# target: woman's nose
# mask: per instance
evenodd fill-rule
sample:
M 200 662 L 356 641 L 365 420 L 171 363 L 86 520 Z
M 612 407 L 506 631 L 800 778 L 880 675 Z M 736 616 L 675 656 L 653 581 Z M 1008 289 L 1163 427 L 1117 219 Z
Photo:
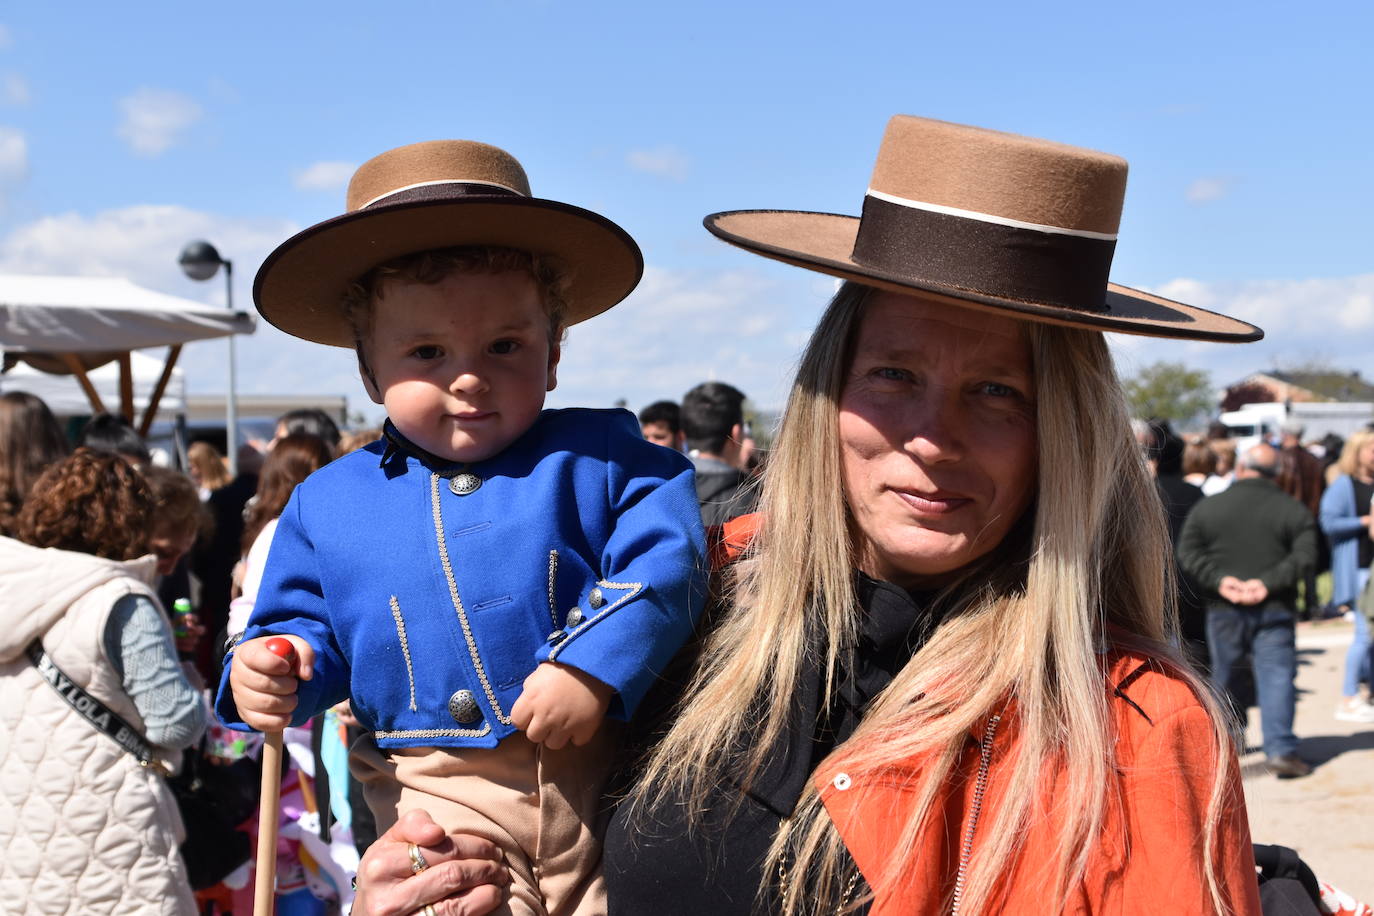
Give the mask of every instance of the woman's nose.
M 925 464 L 935 464 L 957 460 L 963 457 L 965 449 L 963 413 L 967 409 L 953 393 L 935 389 L 927 389 L 915 399 L 910 412 L 911 425 L 905 443 L 905 450 Z

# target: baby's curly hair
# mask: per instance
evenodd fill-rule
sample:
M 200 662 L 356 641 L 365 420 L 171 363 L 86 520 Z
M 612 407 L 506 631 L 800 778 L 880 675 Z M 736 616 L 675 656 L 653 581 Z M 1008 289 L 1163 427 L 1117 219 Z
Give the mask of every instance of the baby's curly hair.
M 45 471 L 36 481 L 18 517 L 16 538 L 33 546 L 58 548 L 121 561 L 137 558 L 147 553 L 155 506 L 152 492 L 140 473 L 119 456 L 82 447 Z

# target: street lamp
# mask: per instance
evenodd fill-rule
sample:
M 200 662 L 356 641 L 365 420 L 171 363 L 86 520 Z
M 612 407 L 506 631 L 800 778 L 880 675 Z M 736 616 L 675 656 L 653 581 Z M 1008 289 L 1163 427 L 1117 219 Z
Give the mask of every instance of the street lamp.
M 179 255 L 179 263 L 184 273 L 190 278 L 197 281 L 206 281 L 213 277 L 222 265 L 226 278 L 226 303 L 232 314 L 233 309 L 232 276 L 232 262 L 222 257 L 214 246 L 203 240 L 189 242 Z M 226 447 L 231 477 L 237 475 L 238 468 L 237 453 L 237 417 L 235 351 L 235 333 L 228 336 L 229 353 L 228 362 L 228 392 L 226 402 Z

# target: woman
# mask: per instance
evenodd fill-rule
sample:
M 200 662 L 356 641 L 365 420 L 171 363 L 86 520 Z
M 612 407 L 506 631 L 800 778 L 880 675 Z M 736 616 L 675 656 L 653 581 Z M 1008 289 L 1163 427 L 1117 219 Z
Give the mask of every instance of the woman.
M 256 494 L 245 514 L 241 587 L 240 595 L 231 602 L 228 629 L 230 635 L 243 633 L 256 599 L 266 561 L 278 520 L 296 486 L 332 459 L 331 449 L 320 437 L 307 433 L 293 433 L 276 440 L 260 471 Z
M 1208 442 L 1196 436 L 1190 436 L 1186 442 L 1183 458 L 1184 481 L 1201 489 L 1216 472 L 1218 463 L 1217 453 L 1213 451 Z
M 1204 496 L 1210 496 L 1223 491 L 1229 487 L 1234 480 L 1234 473 L 1236 461 L 1236 443 L 1230 439 L 1210 439 L 1208 445 L 1216 457 L 1215 468 L 1201 486 Z
M 69 913 L 194 914 L 196 910 L 178 848 L 184 828 L 164 778 L 204 730 L 205 712 L 201 697 L 188 683 L 177 660 L 168 624 L 151 588 L 157 560 L 147 551 L 155 504 L 139 472 L 117 456 L 81 448 L 40 476 L 18 519 L 18 540 L 0 539 L 0 769 L 0 789 L 9 811 L 23 815 L 0 819 L 0 846 L 14 903 L 24 912 L 41 912 L 60 901 Z M 77 712 L 94 697 L 138 735 L 122 733 L 120 723 Z
M 0 534 L 12 535 L 17 515 L 35 480 L 43 471 L 72 450 L 59 424 L 45 403 L 39 398 L 26 392 L 13 391 L 0 394 Z
M 1374 498 L 1374 431 L 1362 430 L 1352 434 L 1346 442 L 1336 465 L 1340 473 L 1323 494 L 1320 506 L 1320 525 L 1331 542 L 1332 603 L 1339 607 L 1354 608 L 1370 577 L 1370 564 L 1374 557 L 1374 543 L 1371 539 L 1371 502 Z M 1339 721 L 1374 722 L 1374 707 L 1360 692 L 1360 684 L 1370 680 L 1374 662 L 1374 646 L 1371 642 L 1368 621 L 1357 609 L 1354 615 L 1354 636 L 1346 658 L 1342 698 L 1334 715 Z
M 845 279 L 804 353 L 764 484 L 760 512 L 691 679 L 612 819 L 604 847 L 611 913 L 839 913 L 869 904 L 873 913 L 1152 912 L 1160 898 L 1189 913 L 1259 912 L 1236 756 L 1219 706 L 1174 649 L 1168 538 L 1157 494 L 1136 449 L 1102 330 L 1236 342 L 1259 337 L 1257 327 L 1106 283 L 1126 174 L 1124 161 L 1090 151 L 917 118 L 896 117 L 889 124 L 861 217 L 752 210 L 708 216 L 706 228 L 740 248 Z M 454 890 L 444 913 L 485 913 L 496 894 L 487 850 L 467 836 L 436 845 L 435 828 L 418 815 L 400 821 L 365 857 L 355 913 L 410 913 Z
M 191 444 L 187 451 L 188 473 L 197 486 L 200 499 L 207 500 L 210 494 L 228 484 L 231 480 L 225 460 L 215 447 L 208 442 L 198 441 Z

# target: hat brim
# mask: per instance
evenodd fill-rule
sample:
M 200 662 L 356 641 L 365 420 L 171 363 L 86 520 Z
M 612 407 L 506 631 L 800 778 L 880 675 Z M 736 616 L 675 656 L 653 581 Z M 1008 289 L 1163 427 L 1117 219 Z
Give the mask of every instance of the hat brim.
M 919 292 L 957 306 L 1013 315 L 1026 320 L 1097 330 L 1149 336 L 1237 343 L 1260 340 L 1265 334 L 1259 327 L 1233 318 L 1112 283 L 1105 290 L 1103 312 L 1090 312 L 1049 304 L 985 294 L 873 268 L 854 262 L 852 255 L 860 221 L 858 217 L 801 211 L 745 210 L 714 213 L 703 220 L 708 231 L 724 241 L 758 255 L 877 288 L 906 293 Z
M 506 247 L 555 258 L 566 274 L 567 325 L 577 323 L 604 312 L 628 296 L 643 274 L 643 257 L 636 242 L 614 222 L 590 211 L 557 201 L 510 196 L 470 196 L 459 199 L 418 201 L 356 211 L 317 224 L 288 239 L 266 258 L 254 281 L 254 302 L 265 320 L 288 334 L 318 343 L 351 348 L 355 342 L 340 305 L 347 288 L 375 266 L 401 256 L 429 250 L 463 246 Z

